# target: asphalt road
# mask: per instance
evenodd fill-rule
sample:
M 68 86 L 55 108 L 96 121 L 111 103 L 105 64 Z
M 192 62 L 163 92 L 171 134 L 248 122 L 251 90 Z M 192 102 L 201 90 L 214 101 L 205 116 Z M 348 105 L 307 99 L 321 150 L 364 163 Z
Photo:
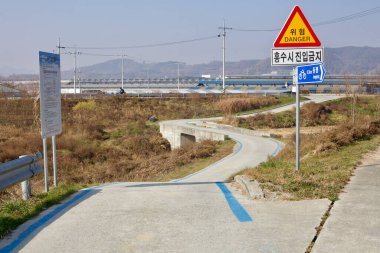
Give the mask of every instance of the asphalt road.
M 329 204 L 329 200 L 315 200 L 294 202 L 259 200 L 250 200 L 229 184 L 222 183 L 226 178 L 246 167 L 252 167 L 265 160 L 279 150 L 279 143 L 269 138 L 265 138 L 229 133 L 230 137 L 239 142 L 234 153 L 221 161 L 185 178 L 166 183 L 116 183 L 83 190 L 62 203 L 47 210 L 38 217 L 20 226 L 16 231 L 0 242 L 0 252 L 209 252 L 304 252 L 315 235 L 315 230 Z M 175 122 L 186 125 L 188 121 L 184 120 Z M 332 99 L 328 96 L 320 99 Z M 275 111 L 288 109 L 284 108 Z

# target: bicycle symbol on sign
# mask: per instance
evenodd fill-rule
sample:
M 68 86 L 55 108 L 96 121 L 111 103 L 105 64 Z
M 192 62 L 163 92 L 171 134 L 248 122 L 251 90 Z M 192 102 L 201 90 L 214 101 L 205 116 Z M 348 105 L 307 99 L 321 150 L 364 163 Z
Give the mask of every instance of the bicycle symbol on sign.
M 298 79 L 301 80 L 306 79 L 306 74 L 304 70 L 301 70 L 300 74 L 299 72 L 299 76 Z

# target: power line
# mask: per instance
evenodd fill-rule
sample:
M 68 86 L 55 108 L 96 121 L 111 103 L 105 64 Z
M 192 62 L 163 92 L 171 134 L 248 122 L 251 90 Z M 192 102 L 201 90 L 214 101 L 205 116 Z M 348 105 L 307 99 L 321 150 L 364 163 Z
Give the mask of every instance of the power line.
M 355 13 L 337 18 L 319 22 L 312 24 L 312 26 L 320 26 L 327 25 L 344 22 L 350 20 L 356 19 L 375 14 L 380 12 L 380 7 L 375 7 L 370 9 Z M 252 32 L 271 32 L 280 31 L 281 29 L 282 28 L 266 29 L 250 29 L 232 28 L 233 31 Z
M 221 36 L 219 35 L 212 35 L 214 36 L 209 36 L 185 40 L 168 42 L 151 44 L 142 45 L 124 46 L 100 47 L 86 47 L 64 46 L 58 48 L 67 49 L 74 49 L 76 48 L 80 50 L 96 50 L 127 49 L 147 48 L 167 46 L 181 44 L 207 40 L 214 39 Z M 320 26 L 327 25 L 344 22 L 350 20 L 356 19 L 375 14 L 380 12 L 380 7 L 376 7 L 359 12 L 337 18 L 319 22 L 312 24 L 314 26 Z M 280 31 L 282 28 L 264 29 L 249 29 L 235 28 L 231 28 L 232 31 L 251 32 L 271 32 Z M 122 54 L 114 55 L 108 54 L 103 55 L 99 54 L 98 55 L 92 54 L 88 54 L 86 55 L 101 56 L 115 56 L 119 57 Z
M 103 54 L 93 53 L 83 52 L 80 54 L 88 56 L 93 56 L 108 57 L 116 57 L 127 56 L 129 55 L 123 54 Z
M 168 42 L 152 44 L 141 45 L 125 46 L 99 47 L 86 47 L 64 46 L 59 46 L 59 49 L 69 49 L 90 50 L 98 50 L 127 49 L 148 48 L 175 45 L 188 43 L 207 40 L 214 39 L 221 36 L 217 35 L 203 37 L 185 40 Z M 318 26 L 329 25 L 343 22 L 364 17 L 375 14 L 380 12 L 380 7 L 376 7 L 359 12 L 337 18 L 331 19 L 324 21 L 318 22 L 311 25 Z M 250 32 L 271 32 L 280 31 L 282 28 L 264 29 L 251 29 L 233 28 L 229 29 L 233 31 Z M 122 54 L 93 54 L 87 53 L 87 55 L 98 56 L 109 56 L 120 57 Z
M 77 51 L 76 55 L 87 56 L 104 57 L 124 57 L 128 59 L 145 62 L 152 63 L 154 62 L 150 61 L 137 57 L 131 56 L 127 54 L 102 54 L 90 52 Z M 69 55 L 73 55 L 76 53 L 69 51 L 68 52 L 64 52 L 60 54 Z M 69 47 L 64 47 L 65 49 Z
M 120 49 L 129 49 L 144 48 L 157 47 L 174 45 L 194 42 L 207 40 L 214 39 L 218 37 L 217 35 L 212 35 L 214 36 L 210 36 L 197 38 L 186 40 L 177 41 L 160 43 L 152 44 L 140 45 L 128 46 L 108 47 L 77 47 L 77 49 L 97 50 L 101 50 Z M 71 46 L 66 46 L 65 48 L 72 49 L 76 48 Z
M 231 28 L 231 30 L 235 31 L 250 32 L 272 32 L 281 30 L 280 28 L 270 29 L 247 29 L 235 28 Z
M 320 22 L 313 24 L 315 26 L 319 26 L 333 24 L 342 22 L 346 21 L 360 18 L 378 13 L 380 12 L 380 7 L 376 7 L 374 8 L 373 8 L 360 12 L 345 16 L 342 17 L 329 20 Z

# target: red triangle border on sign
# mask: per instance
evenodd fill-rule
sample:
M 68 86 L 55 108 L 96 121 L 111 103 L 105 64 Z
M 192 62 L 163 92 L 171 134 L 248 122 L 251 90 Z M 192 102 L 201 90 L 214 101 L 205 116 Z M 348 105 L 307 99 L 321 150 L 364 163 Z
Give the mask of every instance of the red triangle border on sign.
M 299 6 L 295 6 L 293 10 L 282 29 L 275 42 L 274 43 L 274 47 L 317 47 L 321 46 L 321 43 L 304 15 Z M 288 43 L 284 44 L 280 42 L 283 37 L 291 22 L 296 14 L 297 13 L 298 13 L 306 26 L 308 29 L 311 35 L 315 41 L 314 43 Z

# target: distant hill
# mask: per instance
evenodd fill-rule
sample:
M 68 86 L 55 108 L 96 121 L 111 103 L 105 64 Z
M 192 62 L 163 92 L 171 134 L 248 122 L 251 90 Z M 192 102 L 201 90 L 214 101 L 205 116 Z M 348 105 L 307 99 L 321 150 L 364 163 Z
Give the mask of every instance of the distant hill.
M 328 75 L 355 75 L 376 74 L 380 75 L 380 48 L 366 47 L 342 47 L 340 48 L 325 48 L 325 65 Z M 177 62 L 141 63 L 129 59 L 125 59 L 124 64 L 125 74 L 125 78 L 162 78 L 166 77 L 173 78 L 177 76 Z M 270 57 L 266 59 L 254 60 L 244 60 L 236 62 L 226 62 L 226 75 L 257 75 L 268 74 L 274 71 L 283 74 L 290 74 L 291 67 L 272 67 L 270 63 Z M 121 59 L 116 59 L 85 67 L 80 67 L 80 78 L 94 78 L 98 79 L 102 78 L 121 78 Z M 195 64 L 191 65 L 183 63 L 180 64 L 180 75 L 183 77 L 198 77 L 204 74 L 209 74 L 213 77 L 221 76 L 222 66 L 221 61 L 214 61 L 204 64 Z M 74 70 L 62 71 L 62 79 L 72 79 Z M 38 78 L 38 76 L 18 75 L 14 75 L 10 77 L 14 80 L 19 78 L 24 79 L 28 77 Z
M 356 74 L 360 75 L 369 74 L 380 74 L 380 48 L 362 47 L 343 47 L 341 48 L 325 48 L 325 66 L 329 75 L 349 75 Z M 124 64 L 125 68 L 125 78 L 148 78 L 177 77 L 177 62 L 141 63 L 131 60 L 125 60 Z M 290 72 L 291 68 L 281 67 L 272 67 L 269 58 L 260 60 L 244 60 L 236 62 L 226 62 L 226 75 L 243 75 L 247 74 L 252 75 L 259 75 L 271 73 L 273 71 L 281 72 L 286 74 Z M 121 61 L 119 59 L 80 68 L 82 78 L 120 78 Z M 180 64 L 180 76 L 200 76 L 203 74 L 210 74 L 215 77 L 220 75 L 222 66 L 221 61 L 215 61 L 205 64 L 196 64 L 192 65 L 184 64 Z M 74 71 L 64 71 L 61 76 L 66 79 L 72 78 Z
M 332 74 L 346 75 L 351 74 L 376 74 L 380 75 L 380 48 L 366 47 L 344 47 L 340 48 L 325 48 L 325 66 L 328 72 Z

